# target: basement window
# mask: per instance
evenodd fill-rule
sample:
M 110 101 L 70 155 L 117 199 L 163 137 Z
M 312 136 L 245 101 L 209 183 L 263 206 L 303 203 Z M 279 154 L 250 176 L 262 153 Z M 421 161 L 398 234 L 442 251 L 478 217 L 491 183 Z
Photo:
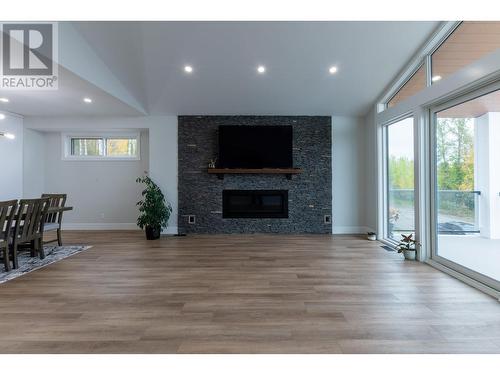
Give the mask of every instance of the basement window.
M 63 160 L 140 160 L 140 133 L 118 133 L 116 134 L 62 134 L 63 150 Z

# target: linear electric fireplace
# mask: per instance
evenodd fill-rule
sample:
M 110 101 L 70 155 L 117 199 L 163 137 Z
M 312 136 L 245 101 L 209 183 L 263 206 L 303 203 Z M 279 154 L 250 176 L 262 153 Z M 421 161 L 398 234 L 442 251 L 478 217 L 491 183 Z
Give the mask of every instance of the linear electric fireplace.
M 288 218 L 288 190 L 223 190 L 223 218 Z

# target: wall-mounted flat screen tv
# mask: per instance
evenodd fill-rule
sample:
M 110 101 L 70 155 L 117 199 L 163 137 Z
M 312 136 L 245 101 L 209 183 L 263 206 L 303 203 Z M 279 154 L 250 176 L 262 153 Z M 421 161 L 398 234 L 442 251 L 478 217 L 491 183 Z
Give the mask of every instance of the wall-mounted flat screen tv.
M 218 164 L 220 168 L 293 168 L 293 133 L 292 126 L 249 126 L 219 126 L 219 162 Z

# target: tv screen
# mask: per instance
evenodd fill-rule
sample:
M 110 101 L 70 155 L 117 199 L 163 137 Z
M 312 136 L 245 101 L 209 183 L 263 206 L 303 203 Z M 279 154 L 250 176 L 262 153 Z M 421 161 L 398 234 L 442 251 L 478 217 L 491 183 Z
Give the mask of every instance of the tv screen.
M 293 137 L 292 126 L 219 126 L 219 166 L 222 168 L 293 168 L 293 154 L 292 149 Z

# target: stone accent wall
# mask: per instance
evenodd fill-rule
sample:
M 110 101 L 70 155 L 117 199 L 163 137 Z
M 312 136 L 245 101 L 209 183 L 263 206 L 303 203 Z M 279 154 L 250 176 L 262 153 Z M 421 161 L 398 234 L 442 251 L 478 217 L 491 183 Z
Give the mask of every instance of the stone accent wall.
M 179 233 L 331 233 L 331 223 L 325 223 L 325 215 L 332 215 L 331 124 L 331 117 L 321 116 L 178 116 L 178 188 L 179 200 L 178 223 Z M 207 173 L 208 161 L 218 155 L 218 129 L 219 125 L 293 125 L 293 149 L 294 167 L 304 169 L 303 174 L 295 175 L 288 181 L 284 175 L 226 175 L 223 180 Z M 289 217 L 285 219 L 222 219 L 222 193 L 223 189 L 246 189 L 289 190 Z M 188 224 L 188 215 L 195 215 L 195 224 Z

